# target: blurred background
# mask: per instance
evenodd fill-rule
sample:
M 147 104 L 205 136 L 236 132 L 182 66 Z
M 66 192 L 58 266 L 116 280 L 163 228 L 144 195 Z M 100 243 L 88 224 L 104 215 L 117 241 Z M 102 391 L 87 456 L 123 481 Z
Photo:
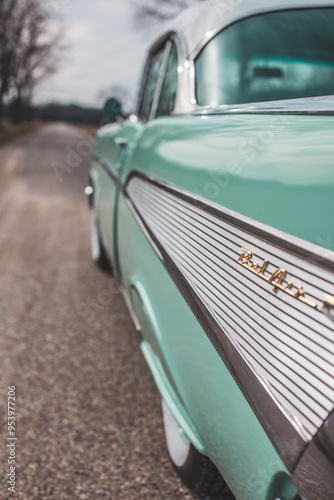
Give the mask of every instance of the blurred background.
M 121 100 L 126 115 L 133 111 L 147 48 L 167 21 L 192 2 L 186 0 L 0 0 L 0 370 L 0 474 L 3 479 L 0 489 L 0 500 L 12 497 L 23 499 L 85 500 L 172 499 L 191 500 L 195 498 L 181 482 L 174 471 L 168 457 L 162 424 L 160 397 L 140 350 L 140 339 L 125 305 L 119 286 L 112 276 L 99 270 L 91 261 L 89 206 L 83 191 L 88 181 L 94 132 L 107 118 L 101 110 L 107 97 L 113 96 Z M 15 409 L 17 445 L 15 461 L 15 494 L 8 491 L 6 481 L 8 470 L 7 387 L 14 387 L 16 392 Z
M 129 115 L 134 109 L 142 69 L 148 47 L 161 30 L 163 25 L 191 4 L 202 0 L 94 0 L 5 0 L 0 3 L 0 119 L 17 125 L 23 122 L 35 120 L 50 121 L 60 120 L 75 123 L 99 124 L 103 118 L 101 109 L 106 98 L 112 96 L 122 101 L 124 113 Z

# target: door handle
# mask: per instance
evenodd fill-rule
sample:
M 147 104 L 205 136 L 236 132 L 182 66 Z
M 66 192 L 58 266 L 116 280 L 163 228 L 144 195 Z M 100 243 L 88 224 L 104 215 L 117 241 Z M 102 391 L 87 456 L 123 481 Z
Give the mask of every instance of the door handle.
M 122 149 L 126 147 L 128 143 L 128 139 L 126 138 L 115 138 L 115 144 L 121 147 L 121 149 Z

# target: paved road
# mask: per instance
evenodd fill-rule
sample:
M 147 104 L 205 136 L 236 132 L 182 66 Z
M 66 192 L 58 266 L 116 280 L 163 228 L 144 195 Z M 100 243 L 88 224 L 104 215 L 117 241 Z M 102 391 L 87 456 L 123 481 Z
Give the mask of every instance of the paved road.
M 90 259 L 87 203 L 82 193 L 87 177 L 90 143 L 83 132 L 64 124 L 47 125 L 39 131 L 21 138 L 0 150 L 0 312 L 1 316 L 0 349 L 0 410 L 1 434 L 0 447 L 1 465 L 0 498 L 41 499 L 194 499 L 178 480 L 167 458 L 161 421 L 159 397 L 139 349 L 139 340 L 116 284 L 112 279 L 95 268 Z M 9 472 L 7 438 L 7 386 L 16 386 L 17 439 L 15 452 L 17 462 L 15 495 L 7 491 L 6 476 Z

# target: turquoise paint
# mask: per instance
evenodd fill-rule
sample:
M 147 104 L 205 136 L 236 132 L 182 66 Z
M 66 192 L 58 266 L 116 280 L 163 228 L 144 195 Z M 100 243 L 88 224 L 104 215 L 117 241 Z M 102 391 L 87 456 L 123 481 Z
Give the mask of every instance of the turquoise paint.
M 113 272 L 118 279 L 121 280 L 117 241 L 116 236 L 119 218 L 118 217 L 119 191 L 114 182 L 105 170 L 96 162 L 94 162 L 94 171 L 98 173 L 99 180 L 96 187 L 96 197 L 97 209 L 99 216 L 100 230 L 103 243 L 113 268 Z M 136 137 L 142 128 L 142 126 L 128 122 L 124 124 L 115 123 L 102 127 L 96 134 L 93 152 L 107 167 L 114 176 L 121 177 L 123 169 L 132 146 L 135 142 Z M 122 139 L 125 138 L 128 140 L 128 147 L 123 148 L 115 143 L 115 139 Z
M 131 170 L 137 168 L 251 218 L 326 248 L 334 250 L 334 226 L 331 215 L 334 211 L 334 116 L 273 115 L 269 114 L 224 114 L 216 116 L 180 116 L 157 119 L 151 122 L 142 133 L 139 144 L 123 174 L 123 180 Z
M 153 377 L 162 397 L 165 401 L 171 412 L 181 428 L 184 432 L 187 438 L 196 448 L 199 452 L 206 455 L 207 454 L 206 449 L 193 426 L 191 420 L 180 403 L 169 382 L 162 368 L 160 361 L 156 356 L 151 348 L 149 343 L 144 340 L 141 344 L 141 350 L 150 369 Z
M 238 500 L 267 500 L 266 496 L 273 479 L 277 474 L 288 473 L 263 429 L 246 400 L 172 280 L 168 273 L 139 227 L 124 198 L 120 197 L 119 213 L 122 223 L 119 227 L 118 237 L 123 281 L 128 289 L 134 282 L 137 289 L 144 288 L 143 312 L 145 317 L 143 334 L 145 341 L 144 347 L 150 346 L 149 356 L 145 353 L 154 377 L 164 398 L 171 398 L 178 408 L 185 408 L 187 426 L 195 429 L 209 456 L 216 463 Z M 150 308 L 145 307 L 149 300 Z M 293 496 L 285 499 L 292 500 Z
M 334 145 L 334 117 L 322 116 L 224 114 L 216 116 L 179 116 L 157 119 L 145 126 L 128 122 L 102 129 L 97 136 L 95 151 L 113 169 L 116 163 L 121 163 L 117 173 L 124 183 L 132 170 L 137 169 L 194 193 L 242 214 L 329 249 L 334 249 L 334 235 L 332 222 L 334 175 L 333 161 Z M 104 213 L 102 232 L 107 242 L 112 242 L 108 250 L 112 255 L 116 244 L 119 262 L 119 276 L 129 295 L 131 286 L 135 286 L 141 299 L 132 299 L 143 330 L 144 342 L 141 347 L 160 390 L 178 419 L 176 407 L 182 412 L 186 433 L 196 446 L 206 451 L 221 471 L 238 500 L 270 500 L 270 495 L 292 500 L 296 490 L 290 483 L 289 474 L 252 410 L 138 225 L 122 194 L 113 192 L 112 180 L 94 163 L 92 170 L 98 203 L 99 216 Z M 122 159 L 113 145 L 114 137 L 128 137 L 128 147 Z M 112 214 L 118 219 L 112 224 Z

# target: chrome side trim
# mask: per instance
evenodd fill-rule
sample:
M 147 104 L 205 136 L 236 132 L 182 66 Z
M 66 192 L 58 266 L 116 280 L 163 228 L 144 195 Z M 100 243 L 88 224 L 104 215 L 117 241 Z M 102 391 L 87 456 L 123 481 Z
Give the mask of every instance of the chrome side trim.
M 149 180 L 145 175 L 135 172 L 128 178 L 124 194 L 131 210 L 151 243 L 158 251 L 158 255 L 200 323 L 212 343 L 235 379 L 263 426 L 275 447 L 289 470 L 293 471 L 309 440 L 307 433 L 304 434 L 298 422 L 292 419 L 280 404 L 264 379 L 249 366 L 241 352 L 231 340 L 217 319 L 203 302 L 196 290 L 194 283 L 190 283 L 188 278 L 175 261 L 145 218 L 136 200 L 134 191 L 131 187 L 131 179 L 144 179 L 150 184 L 160 185 L 159 181 Z M 173 191 L 179 197 L 179 191 L 168 185 L 168 191 Z M 167 186 L 162 189 L 167 191 Z
M 140 84 L 140 90 L 138 100 L 136 107 L 136 115 L 140 118 L 142 100 L 145 94 L 146 79 L 151 57 L 164 45 L 165 45 L 160 73 L 155 90 L 152 104 L 148 119 L 149 122 L 155 118 L 161 88 L 166 72 L 169 54 L 173 43 L 175 44 L 178 58 L 178 66 L 182 68 L 182 74 L 178 73 L 177 75 L 178 81 L 177 86 L 177 90 L 175 98 L 174 109 L 171 114 L 186 114 L 193 111 L 193 107 L 189 103 L 188 94 L 189 96 L 189 88 L 190 83 L 187 78 L 188 74 L 186 70 L 187 68 L 186 60 L 184 54 L 184 48 L 181 35 L 173 31 L 168 31 L 153 45 L 149 51 L 141 79 Z
M 334 251 L 322 247 L 306 241 L 252 219 L 204 198 L 178 187 L 173 186 L 166 182 L 157 179 L 140 171 L 135 170 L 131 172 L 126 180 L 125 185 L 126 191 L 132 178 L 141 178 L 150 184 L 158 187 L 167 192 L 177 196 L 191 205 L 202 209 L 209 214 L 214 215 L 232 225 L 237 227 L 251 235 L 254 235 L 280 248 L 306 260 L 310 263 L 320 266 L 326 270 L 334 271 Z
M 315 439 L 322 449 L 326 451 L 327 455 L 331 458 L 334 464 L 334 410 L 325 422 L 319 431 Z
M 197 115 L 234 114 L 254 114 L 273 113 L 285 115 L 293 114 L 296 115 L 334 115 L 334 96 L 322 96 L 320 97 L 304 98 L 285 100 L 270 101 L 250 103 L 235 105 L 223 105 L 216 107 L 200 107 L 192 114 Z
M 321 310 L 326 290 L 334 291 L 332 276 L 319 277 L 315 270 L 310 271 L 304 260 L 290 255 L 284 249 L 276 255 L 276 247 L 252 235 L 248 235 L 217 217 L 206 214 L 201 208 L 195 207 L 139 178 L 132 180 L 129 185 L 129 192 L 142 217 L 178 268 L 215 321 L 276 400 L 282 411 L 287 412 L 291 423 L 305 440 L 310 441 L 333 408 L 334 396 L 334 374 L 333 327 Z M 257 264 L 248 259 L 253 254 L 242 248 L 246 240 L 254 252 L 263 272 L 264 283 L 257 272 L 249 273 Z M 266 259 L 264 267 L 257 258 L 270 253 L 274 258 Z M 303 296 L 298 295 L 301 289 Z
M 238 276 L 238 268 L 231 269 L 231 255 L 237 259 L 238 243 L 233 254 L 233 238 L 253 241 L 257 259 L 264 259 L 265 255 L 271 255 L 284 266 L 289 265 L 294 279 L 301 279 L 311 298 L 321 302 L 324 288 L 334 295 L 334 284 L 329 269 L 333 270 L 334 253 L 261 224 L 259 229 L 255 221 L 195 196 L 190 193 L 138 172 L 132 172 L 127 180 L 124 195 L 138 222 L 212 343 L 227 366 L 252 407 L 288 469 L 292 472 L 333 406 L 334 397 L 333 378 L 333 325 L 319 307 L 315 309 L 283 292 L 279 298 L 274 293 L 275 307 L 271 312 L 266 310 L 272 301 L 272 291 L 266 290 L 266 283 L 246 271 L 246 275 Z M 215 240 L 218 230 L 214 225 L 215 218 L 224 229 L 224 235 L 229 241 L 219 248 Z M 233 312 L 238 318 L 229 315 L 229 303 L 236 304 Z M 221 303 L 220 297 L 224 297 L 224 308 L 218 313 L 217 304 Z M 239 282 L 241 296 L 235 293 L 235 279 Z M 242 334 L 240 324 L 246 321 L 249 326 Z M 249 305 L 253 308 L 255 317 L 246 310 Z M 305 272 L 305 257 L 311 263 Z M 221 276 L 220 283 L 214 281 L 217 275 Z M 262 240 L 255 245 L 256 237 Z
M 323 450 L 318 444 L 316 440 L 313 440 L 296 468 L 292 476 L 292 481 L 297 487 L 300 494 L 308 500 L 330 500 L 333 498 L 334 484 L 334 470 L 333 463 Z
M 167 65 L 170 52 L 172 45 L 171 41 L 167 40 L 165 44 L 164 51 L 162 58 L 160 73 L 158 79 L 155 90 L 152 105 L 151 103 L 151 108 L 148 119 L 149 121 L 155 118 L 159 100 L 161 88 L 166 74 Z

